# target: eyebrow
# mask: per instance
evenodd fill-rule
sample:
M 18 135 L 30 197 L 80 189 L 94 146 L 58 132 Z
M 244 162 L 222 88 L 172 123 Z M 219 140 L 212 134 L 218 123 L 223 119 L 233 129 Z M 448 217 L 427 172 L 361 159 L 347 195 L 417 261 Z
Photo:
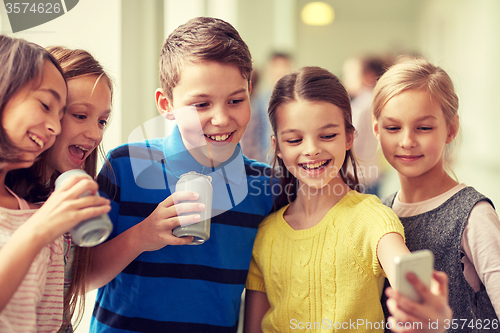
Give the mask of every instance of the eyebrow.
M 421 121 L 429 119 L 438 119 L 435 116 L 431 115 L 427 115 L 416 119 L 416 121 Z M 400 121 L 396 119 L 391 117 L 384 116 L 381 118 L 391 121 L 397 122 Z
M 323 130 L 331 128 L 337 128 L 341 126 L 338 124 L 328 124 L 323 126 L 318 130 Z M 289 133 L 293 133 L 300 132 L 299 130 L 295 129 L 286 129 L 288 130 L 283 130 L 281 133 L 281 135 Z
M 61 101 L 61 95 L 60 97 L 59 93 L 52 89 L 39 89 L 42 91 L 50 93 L 58 100 L 56 101 Z
M 201 93 L 199 94 L 195 94 L 188 97 L 192 98 L 206 98 L 211 96 L 212 95 Z M 232 96 L 237 95 L 241 93 L 246 93 L 247 90 L 245 88 L 241 88 L 243 89 L 240 89 L 231 93 L 229 96 L 231 97 Z

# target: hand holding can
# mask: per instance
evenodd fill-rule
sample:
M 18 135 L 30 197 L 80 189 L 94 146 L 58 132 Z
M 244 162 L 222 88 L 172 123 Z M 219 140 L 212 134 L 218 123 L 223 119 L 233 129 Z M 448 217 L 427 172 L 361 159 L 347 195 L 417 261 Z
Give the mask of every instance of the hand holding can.
M 107 214 L 104 214 L 93 218 L 82 221 L 70 230 L 71 236 L 74 243 L 82 247 L 90 247 L 98 245 L 107 239 L 113 228 L 113 226 Z M 73 176 L 80 175 L 85 175 L 89 178 L 92 178 L 86 172 L 80 169 L 73 169 L 75 170 L 70 170 L 63 173 L 56 179 L 55 186 L 57 190 L 66 180 Z M 80 197 L 90 196 L 88 191 L 83 194 Z M 98 196 L 98 193 L 94 194 Z
M 210 238 L 210 234 L 211 214 L 213 189 L 211 183 L 211 177 L 193 171 L 182 175 L 177 182 L 175 192 L 184 191 L 192 191 L 199 194 L 199 198 L 196 202 L 205 204 L 205 210 L 200 213 L 201 217 L 200 222 L 186 225 L 182 225 L 174 228 L 172 232 L 174 236 L 179 237 L 193 236 L 194 238 L 192 242 L 187 245 L 198 245 L 203 243 Z M 189 215 L 191 214 L 180 214 L 180 216 Z

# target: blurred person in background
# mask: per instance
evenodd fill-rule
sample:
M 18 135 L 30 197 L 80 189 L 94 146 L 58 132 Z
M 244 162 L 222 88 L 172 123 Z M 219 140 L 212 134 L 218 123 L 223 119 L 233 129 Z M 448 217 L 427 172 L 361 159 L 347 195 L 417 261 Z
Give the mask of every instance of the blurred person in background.
M 272 159 L 270 154 L 271 130 L 268 118 L 267 111 L 272 89 L 278 80 L 292 70 L 293 64 L 292 56 L 284 52 L 273 52 L 269 58 L 264 70 L 261 72 L 253 70 L 251 80 L 252 84 L 251 99 L 251 105 L 252 115 L 246 131 L 241 141 L 242 150 L 245 156 L 252 159 L 269 164 Z
M 386 68 L 390 65 L 390 61 L 378 56 L 365 56 L 367 57 L 349 58 L 344 62 L 343 71 L 343 82 L 351 98 L 352 116 L 353 124 L 356 129 L 356 134 L 353 147 L 355 155 L 358 160 L 360 181 L 364 186 L 364 193 L 379 195 L 381 182 L 385 168 L 382 155 L 378 147 L 378 141 L 374 135 L 372 129 L 372 120 L 371 111 L 372 95 L 373 89 L 379 77 L 385 72 Z

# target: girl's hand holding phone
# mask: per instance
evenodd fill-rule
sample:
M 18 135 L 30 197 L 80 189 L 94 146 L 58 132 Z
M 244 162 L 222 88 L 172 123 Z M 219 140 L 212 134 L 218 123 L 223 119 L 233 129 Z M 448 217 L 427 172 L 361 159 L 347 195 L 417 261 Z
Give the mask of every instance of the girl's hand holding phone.
M 445 320 L 452 320 L 452 312 L 448 304 L 448 278 L 445 273 L 434 270 L 432 277 L 430 289 L 420 281 L 416 275 L 410 272 L 406 275 L 407 281 L 411 284 L 422 301 L 420 302 L 415 302 L 404 296 L 394 289 L 390 287 L 386 289 L 386 294 L 388 298 L 387 304 L 388 308 L 392 315 L 388 320 L 393 332 L 401 333 L 424 332 L 446 332 L 445 325 Z

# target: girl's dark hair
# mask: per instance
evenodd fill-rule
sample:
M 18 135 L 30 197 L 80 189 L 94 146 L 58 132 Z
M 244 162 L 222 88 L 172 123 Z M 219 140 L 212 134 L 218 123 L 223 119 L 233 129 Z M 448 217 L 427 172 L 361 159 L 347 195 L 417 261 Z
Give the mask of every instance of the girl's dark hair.
M 53 64 L 63 76 L 63 72 L 58 63 L 50 53 L 40 46 L 20 39 L 0 35 L 0 119 L 2 119 L 4 110 L 7 103 L 18 91 L 34 80 L 41 80 L 43 73 L 44 60 L 48 60 Z M 45 169 L 44 164 L 39 163 L 38 166 L 26 169 L 20 169 L 11 171 L 6 175 L 5 184 L 11 188 L 17 195 L 32 202 L 37 201 L 38 198 L 44 197 L 49 193 L 50 189 L 44 184 L 45 174 Z M 13 163 L 24 162 L 20 157 L 22 150 L 15 146 L 8 137 L 3 127 L 4 126 L 0 126 L 0 170 L 7 163 Z M 43 159 L 46 154 L 46 151 L 40 155 L 39 159 Z
M 276 112 L 279 106 L 298 100 L 313 101 L 320 101 L 330 103 L 338 107 L 342 111 L 345 125 L 345 130 L 347 134 L 354 134 L 355 129 L 352 123 L 351 105 L 349 96 L 341 81 L 333 74 L 326 70 L 319 67 L 304 67 L 296 72 L 284 76 L 276 83 L 270 99 L 268 110 L 268 114 L 274 137 L 277 138 L 277 119 Z M 296 198 L 298 187 L 298 181 L 286 168 L 282 160 L 276 155 L 279 148 L 279 143 L 276 139 L 276 149 L 272 163 L 273 177 L 280 179 L 280 183 L 282 189 L 286 189 L 286 195 L 289 202 L 291 202 Z M 350 188 L 356 190 L 359 184 L 355 157 L 351 147 L 346 153 L 346 157 L 340 171 L 341 178 Z M 349 165 L 352 165 L 353 175 L 348 172 Z M 303 116 L 307 118 L 307 110 Z

